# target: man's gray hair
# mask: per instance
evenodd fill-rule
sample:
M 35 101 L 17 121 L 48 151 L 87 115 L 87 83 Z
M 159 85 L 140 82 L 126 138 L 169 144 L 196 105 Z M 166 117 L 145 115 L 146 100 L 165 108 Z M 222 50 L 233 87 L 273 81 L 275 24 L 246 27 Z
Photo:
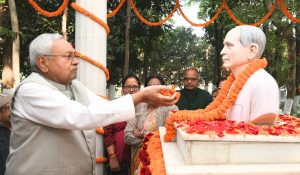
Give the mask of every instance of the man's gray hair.
M 232 29 L 239 29 L 240 33 L 240 41 L 243 46 L 247 46 L 251 44 L 252 43 L 254 43 L 258 45 L 258 52 L 256 56 L 259 58 L 261 57 L 264 51 L 266 43 L 266 37 L 264 33 L 260 28 L 248 25 L 241 25 L 243 26 L 238 26 Z
M 63 36 L 57 33 L 52 34 L 50 33 L 44 33 L 35 38 L 30 44 L 29 49 L 29 55 L 31 64 L 33 71 L 35 71 L 37 70 L 36 61 L 37 57 L 43 55 L 47 55 L 51 54 L 52 44 L 53 46 L 53 41 L 61 39 L 63 39 Z

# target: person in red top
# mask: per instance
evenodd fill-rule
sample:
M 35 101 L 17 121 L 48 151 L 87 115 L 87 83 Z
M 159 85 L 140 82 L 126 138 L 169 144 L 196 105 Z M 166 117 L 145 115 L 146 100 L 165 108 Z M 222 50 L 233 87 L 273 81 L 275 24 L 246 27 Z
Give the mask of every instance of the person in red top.
M 127 122 L 117 122 L 119 123 L 112 124 L 105 127 L 104 128 L 104 143 L 109 159 L 109 168 L 107 172 L 108 175 L 129 175 L 130 165 L 130 147 L 124 143 L 124 130 L 126 126 Z M 140 81 L 137 76 L 133 75 L 127 75 L 129 76 L 124 77 L 122 81 L 122 89 L 123 95 L 132 94 L 138 92 L 140 89 Z

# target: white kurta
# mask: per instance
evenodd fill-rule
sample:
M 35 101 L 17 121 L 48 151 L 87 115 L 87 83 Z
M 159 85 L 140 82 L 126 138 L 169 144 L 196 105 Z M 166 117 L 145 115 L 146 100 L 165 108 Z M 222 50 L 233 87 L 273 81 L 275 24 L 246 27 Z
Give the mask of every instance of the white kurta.
M 69 99 L 62 93 L 54 90 L 49 87 L 40 85 L 39 83 L 29 82 L 20 87 L 15 99 L 14 108 L 16 113 L 21 117 L 43 125 L 58 128 L 84 130 L 94 129 L 98 127 L 102 127 L 110 124 L 122 121 L 126 121 L 135 117 L 135 111 L 133 101 L 131 95 L 127 95 L 112 101 L 108 101 L 98 96 L 87 88 L 86 89 L 90 102 L 91 102 L 89 106 L 85 106 L 78 102 Z

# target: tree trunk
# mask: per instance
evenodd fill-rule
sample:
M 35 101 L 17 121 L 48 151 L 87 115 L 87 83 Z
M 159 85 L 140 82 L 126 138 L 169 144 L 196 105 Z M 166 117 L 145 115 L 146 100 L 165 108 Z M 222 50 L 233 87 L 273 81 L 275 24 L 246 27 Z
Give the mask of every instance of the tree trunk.
M 215 53 L 214 70 L 216 71 L 214 77 L 214 78 L 216 81 L 217 84 L 221 79 L 221 56 L 220 51 L 221 53 L 219 45 L 220 41 L 221 40 L 219 36 L 219 32 L 217 20 L 215 20 L 213 26 L 214 24 L 215 38 L 215 49 L 216 55 Z
M 145 46 L 144 51 L 144 56 L 143 71 L 143 78 L 140 80 L 142 81 L 146 80 L 144 79 L 148 76 L 150 69 L 149 71 L 149 67 L 151 60 L 151 55 L 150 57 L 152 48 L 151 44 L 152 46 L 152 41 L 149 41 L 149 44 Z
M 7 65 L 11 67 L 11 56 L 12 46 L 11 48 L 12 43 L 10 37 L 11 36 L 2 36 L 0 37 L 1 39 L 0 43 L 2 46 L 2 52 L 3 61 L 2 59 L 3 67 L 5 66 L 3 65 Z M 8 5 L 5 3 L 1 4 L 0 5 L 0 25 L 2 28 L 9 29 L 11 25 L 10 26 L 10 22 L 9 18 L 10 18 Z
M 68 8 L 66 7 L 63 13 L 62 18 L 62 33 L 63 37 L 67 40 L 67 13 L 68 15 L 67 11 L 68 13 Z
M 14 85 L 15 87 L 19 84 L 20 80 L 20 45 L 19 30 L 17 14 L 15 3 L 15 1 L 13 0 L 8 0 L 8 2 L 10 13 L 12 29 L 12 31 L 16 33 L 16 36 L 14 40 L 13 39 L 12 54 L 12 64 L 14 76 L 15 81 Z
M 130 57 L 129 59 L 130 51 L 130 31 L 131 15 L 131 9 L 129 1 L 127 1 L 127 20 L 126 24 L 125 41 L 125 57 L 124 62 L 125 60 L 124 64 L 123 75 L 124 76 L 128 75 L 129 71 L 129 63 Z
M 285 37 L 287 42 L 288 54 L 288 62 L 290 65 L 288 70 L 287 87 L 287 98 L 289 98 L 293 99 L 295 95 L 295 90 L 296 72 L 296 62 L 295 45 L 295 39 L 293 33 L 293 29 L 291 28 L 287 31 L 287 35 Z
M 287 44 L 288 56 L 288 65 L 289 63 L 287 82 L 287 96 L 284 108 L 284 114 L 291 114 L 291 112 L 293 104 L 293 100 L 295 95 L 295 90 L 296 66 L 296 62 L 295 43 L 295 39 L 292 25 L 288 25 L 291 27 L 281 26 L 283 25 L 277 25 L 277 27 L 279 31 L 283 31 L 283 36 L 285 39 Z
M 150 50 L 150 60 L 149 71 L 149 75 L 147 76 L 153 75 L 157 75 L 158 73 L 157 65 L 157 61 L 159 60 L 157 51 L 157 47 L 156 49 L 157 45 L 155 41 L 154 41 Z

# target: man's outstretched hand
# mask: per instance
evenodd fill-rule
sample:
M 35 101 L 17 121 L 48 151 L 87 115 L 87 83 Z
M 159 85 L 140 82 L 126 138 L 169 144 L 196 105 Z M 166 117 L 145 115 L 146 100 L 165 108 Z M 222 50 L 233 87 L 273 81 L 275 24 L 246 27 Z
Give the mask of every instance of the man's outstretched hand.
M 155 85 L 157 86 L 149 86 L 136 93 L 132 94 L 132 97 L 135 105 L 142 102 L 146 103 L 151 104 L 166 106 L 174 105 L 178 100 L 180 95 L 176 92 L 172 94 L 168 93 L 169 94 L 163 93 L 166 92 L 173 91 L 174 87 L 173 89 L 172 86 Z

